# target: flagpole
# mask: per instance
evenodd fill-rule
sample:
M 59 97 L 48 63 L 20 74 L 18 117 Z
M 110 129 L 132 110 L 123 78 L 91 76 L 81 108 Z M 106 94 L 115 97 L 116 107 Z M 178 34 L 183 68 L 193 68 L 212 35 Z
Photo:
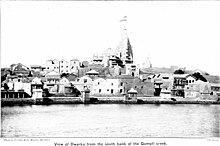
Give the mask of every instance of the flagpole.
M 125 31 L 126 29 L 127 16 L 123 16 L 121 20 L 120 18 L 119 22 L 122 24 L 122 27 Z

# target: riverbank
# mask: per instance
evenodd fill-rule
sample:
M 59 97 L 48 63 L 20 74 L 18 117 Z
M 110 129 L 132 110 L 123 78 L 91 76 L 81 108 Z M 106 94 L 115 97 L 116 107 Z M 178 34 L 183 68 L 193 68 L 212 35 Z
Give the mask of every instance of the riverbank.
M 85 104 L 220 104 L 220 100 L 202 100 L 194 99 L 176 98 L 171 98 L 151 97 L 138 97 L 136 101 L 125 101 L 123 97 L 113 97 L 115 98 L 107 97 L 92 97 L 94 98 L 90 98 L 90 100 Z M 84 104 L 80 97 L 48 97 L 46 98 L 35 98 L 37 99 L 31 98 L 2 98 L 1 101 L 1 106 L 5 106 L 24 105 L 40 105 L 59 104 Z

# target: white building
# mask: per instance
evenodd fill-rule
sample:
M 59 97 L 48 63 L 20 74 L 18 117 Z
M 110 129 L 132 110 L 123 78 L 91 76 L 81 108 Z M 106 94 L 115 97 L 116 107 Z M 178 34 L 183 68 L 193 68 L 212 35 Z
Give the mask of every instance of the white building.
M 71 87 L 71 84 L 69 80 L 65 77 L 64 77 L 60 79 L 59 84 L 59 91 L 57 92 L 62 93 L 66 93 L 66 89 L 64 88 L 69 87 Z
M 55 71 L 62 74 L 63 73 L 77 73 L 79 68 L 80 68 L 80 61 L 76 59 L 73 59 L 69 61 L 67 61 L 63 59 L 59 61 L 60 60 L 55 59 L 53 60 L 47 60 L 45 65 L 43 65 L 45 68 L 45 74 L 49 73 L 47 72 Z
M 31 95 L 31 84 L 29 83 L 23 83 L 20 81 L 16 82 L 14 82 L 14 91 L 17 92 L 20 90 L 24 90 L 24 92 L 29 93 L 27 94 Z
M 77 79 L 75 79 L 77 80 L 71 83 L 81 92 L 82 90 L 83 92 L 86 86 L 91 92 L 93 89 L 93 80 L 91 78 L 87 76 L 82 76 L 84 77 L 81 77 Z
M 42 83 L 41 80 L 42 82 L 41 78 L 37 77 L 36 77 L 32 80 L 31 84 L 42 84 Z
M 78 71 L 80 67 L 80 61 L 77 59 L 74 59 L 70 60 L 70 73 L 78 73 Z
M 69 62 L 64 60 L 63 58 L 60 62 L 60 73 L 70 73 L 70 63 Z
M 45 65 L 45 69 L 46 73 L 51 72 L 49 71 L 54 71 L 59 72 L 60 70 L 60 68 L 59 61 L 56 59 L 52 60 L 47 60 Z
M 60 74 L 58 72 L 53 71 L 49 72 L 49 73 L 45 75 L 46 80 L 45 84 L 46 83 L 44 88 L 48 88 L 49 92 L 52 93 L 57 93 L 58 91 L 58 87 L 60 78 Z
M 187 84 L 192 84 L 196 83 L 197 79 L 196 81 L 196 78 L 190 75 L 188 75 L 187 77 L 186 75 L 186 80 Z
M 119 79 L 108 79 L 98 78 L 94 80 L 93 85 L 93 89 L 92 94 L 108 95 L 112 95 L 119 94 L 120 92 L 120 84 Z

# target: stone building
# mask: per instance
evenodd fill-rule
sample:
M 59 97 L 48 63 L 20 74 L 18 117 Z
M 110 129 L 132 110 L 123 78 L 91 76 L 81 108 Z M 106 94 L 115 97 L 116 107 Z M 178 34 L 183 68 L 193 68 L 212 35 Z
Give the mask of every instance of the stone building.
M 210 100 L 211 95 L 210 97 L 211 89 L 211 84 L 207 82 L 204 82 L 200 80 L 199 80 L 194 83 L 192 83 L 185 85 L 184 92 L 184 97 L 187 98 L 192 98 L 196 97 L 197 98 L 204 99 L 206 98 L 207 100 L 207 96 Z
M 25 92 L 29 95 L 31 95 L 31 84 L 29 83 L 24 83 L 20 80 L 16 81 L 18 82 L 14 82 L 14 91 L 16 92 L 21 91 L 21 90 Z
M 91 78 L 94 79 L 98 77 L 99 75 L 99 73 L 98 72 L 94 70 L 89 70 L 91 71 L 86 72 L 86 75 Z
M 92 94 L 96 96 L 116 96 L 122 94 L 123 89 L 121 85 L 121 89 L 120 86 L 119 79 L 115 78 L 105 78 L 107 79 L 102 78 L 98 78 L 93 81 L 93 87 Z
M 127 94 L 127 93 L 131 88 L 135 88 L 133 89 L 137 90 L 137 96 L 154 96 L 154 83 L 150 81 L 144 81 L 136 77 L 134 77 L 127 75 L 122 75 L 117 77 L 119 80 L 120 86 L 122 90 L 122 93 Z
M 60 65 L 58 60 L 56 59 L 52 59 L 54 60 L 47 60 L 45 66 L 44 64 L 45 68 L 45 73 L 52 72 L 50 71 L 55 71 L 59 73 L 60 71 Z
M 69 62 L 64 60 L 65 59 L 63 59 L 59 61 L 60 67 L 59 65 L 60 69 L 60 72 L 58 73 L 70 73 L 70 63 Z
M 213 83 L 209 84 L 211 85 L 211 91 L 213 95 L 216 95 L 220 97 L 220 84 L 218 83 Z
M 11 72 L 15 75 L 18 76 L 28 76 L 30 72 L 30 68 L 20 63 L 16 64 L 12 64 L 10 67 Z
M 125 65 L 126 71 L 126 75 L 130 75 L 134 77 L 138 77 L 139 79 L 139 76 L 140 70 L 138 65 L 132 64 L 127 64 Z
M 42 72 L 45 68 L 46 70 L 46 68 L 40 65 L 31 65 L 30 68 L 32 71 L 37 72 Z
M 77 74 L 79 69 L 81 65 L 79 60 L 77 59 L 71 59 L 70 62 L 70 73 L 76 73 Z
M 43 83 L 41 79 L 42 78 L 36 77 L 31 81 L 31 95 L 33 95 L 33 91 L 36 89 L 41 89 L 43 92 Z
M 180 96 L 184 97 L 184 94 L 185 86 L 190 85 L 196 85 L 197 83 L 197 87 L 202 82 L 204 82 L 200 80 L 189 74 L 175 74 L 173 75 L 174 79 L 173 85 L 172 92 L 171 91 L 172 95 Z
M 74 82 L 71 83 L 81 92 L 82 90 L 83 92 L 85 88 L 88 88 L 91 92 L 93 89 L 93 81 L 90 77 L 86 76 L 82 76 L 84 77 L 77 78 Z
M 45 66 L 44 64 L 45 68 L 45 74 L 52 71 L 55 71 L 62 74 L 63 73 L 77 73 L 80 67 L 80 65 L 81 65 L 79 60 L 77 59 L 73 59 L 69 61 L 67 61 L 63 59 L 59 61 L 60 60 L 54 59 L 52 60 L 47 60 Z
M 58 93 L 58 89 L 60 77 L 60 74 L 58 72 L 53 71 L 49 72 L 49 73 L 45 75 L 46 80 L 45 84 L 45 88 L 46 88 L 48 89 L 50 93 Z
M 71 85 L 72 85 L 70 81 L 65 77 L 62 77 L 59 82 L 59 83 L 58 93 L 65 93 L 63 94 L 67 93 L 71 93 L 70 88 L 71 90 Z

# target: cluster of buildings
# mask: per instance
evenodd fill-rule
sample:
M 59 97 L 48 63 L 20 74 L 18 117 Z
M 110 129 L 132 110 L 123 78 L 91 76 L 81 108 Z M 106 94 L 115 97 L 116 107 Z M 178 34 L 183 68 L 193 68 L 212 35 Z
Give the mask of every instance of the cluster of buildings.
M 80 62 L 78 59 L 73 59 L 68 61 L 55 59 L 46 61 L 45 65 L 33 65 L 28 67 L 20 63 L 11 65 L 10 68 L 1 68 L 2 82 L 2 90 L 17 92 L 25 92 L 30 96 L 37 96 L 38 90 L 42 90 L 43 96 L 80 96 L 82 92 L 85 88 L 90 90 L 90 95 L 95 96 L 101 96 L 105 97 L 112 96 L 118 97 L 122 96 L 130 91 L 136 92 L 138 96 L 150 96 L 148 97 L 159 96 L 162 94 L 190 98 L 204 97 L 203 95 L 211 96 L 209 95 L 220 96 L 220 81 L 218 76 L 211 76 L 199 71 L 187 71 L 184 68 L 184 74 L 174 74 L 175 69 L 176 70 L 180 68 L 173 66 L 169 68 L 157 68 L 152 66 L 148 58 L 148 66 L 141 66 L 133 63 L 133 50 L 125 28 L 123 30 L 120 41 L 116 49 L 109 48 L 98 54 L 93 54 L 93 60 L 89 62 L 85 61 Z M 196 72 L 198 72 L 208 80 L 205 81 L 193 75 Z
M 125 67 L 123 68 L 117 66 L 113 67 L 105 67 L 93 64 L 82 67 L 81 63 L 79 61 L 77 70 L 69 73 L 63 73 L 49 67 L 50 71 L 46 69 L 35 69 L 29 68 L 20 63 L 15 65 L 10 69 L 1 70 L 4 76 L 5 74 L 5 80 L 1 82 L 2 91 L 7 90 L 7 92 L 25 92 L 28 97 L 37 96 L 33 91 L 36 90 L 43 90 L 43 96 L 72 96 L 76 97 L 81 95 L 82 91 L 89 88 L 91 96 L 100 97 L 119 97 L 125 95 L 131 89 L 137 92 L 137 96 L 146 97 L 160 96 L 164 97 L 171 96 L 187 98 L 205 98 L 211 99 L 212 96 L 216 97 L 220 96 L 220 89 L 219 76 L 203 75 L 208 81 L 205 81 L 193 75 L 196 71 L 190 73 L 178 74 L 174 74 L 175 68 L 156 68 L 154 67 L 136 70 L 138 69 L 133 70 Z M 39 72 L 39 75 L 34 73 Z M 131 66 L 133 64 L 127 64 Z

